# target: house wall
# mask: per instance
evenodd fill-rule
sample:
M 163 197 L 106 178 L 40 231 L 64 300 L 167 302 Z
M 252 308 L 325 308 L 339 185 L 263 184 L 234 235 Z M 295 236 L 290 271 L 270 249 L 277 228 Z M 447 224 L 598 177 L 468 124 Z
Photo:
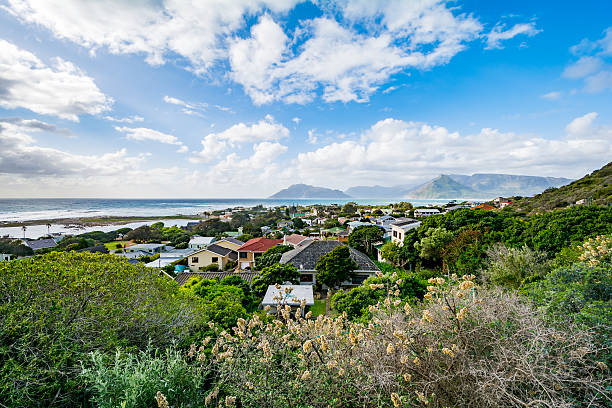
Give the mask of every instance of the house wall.
M 253 269 L 255 265 L 255 259 L 263 254 L 263 252 L 243 251 L 238 251 L 238 264 L 240 269 L 244 269 L 248 267 Z
M 204 251 L 197 252 L 193 254 L 188 257 L 188 264 L 191 270 L 198 271 L 203 268 L 212 264 L 216 264 L 219 266 L 219 270 L 223 270 L 229 259 L 228 254 L 224 257 L 220 255 L 206 250 L 202 250 Z

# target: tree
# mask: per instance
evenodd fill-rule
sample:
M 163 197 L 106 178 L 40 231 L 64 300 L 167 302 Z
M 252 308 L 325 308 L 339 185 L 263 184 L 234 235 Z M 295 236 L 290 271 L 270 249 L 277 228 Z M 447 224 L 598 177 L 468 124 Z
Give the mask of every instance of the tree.
M 455 237 L 454 233 L 443 228 L 431 228 L 426 231 L 425 236 L 421 240 L 415 244 L 415 248 L 419 251 L 419 256 L 423 259 L 427 260 L 434 264 L 438 264 L 442 259 L 442 253 L 447 244 Z
M 299 284 L 300 278 L 300 274 L 295 266 L 290 264 L 281 264 L 277 263 L 263 269 L 258 277 L 253 280 L 252 289 L 255 296 L 262 298 L 265 294 L 269 285 L 282 284 L 287 281 L 295 284 Z
M 354 229 L 348 236 L 348 244 L 352 247 L 369 255 L 373 255 L 373 247 L 376 242 L 382 241 L 385 233 L 384 228 L 374 225 L 370 226 L 366 225 L 367 226 L 360 226 Z
M 391 263 L 395 266 L 399 266 L 399 262 L 401 247 L 396 243 L 392 242 L 388 242 L 383 245 L 380 251 L 382 258 Z
M 144 225 L 133 230 L 127 233 L 125 237 L 126 240 L 131 240 L 135 242 L 139 243 L 157 240 L 162 240 L 162 234 L 160 229 L 152 229 L 150 226 Z
M 288 245 L 276 245 L 265 252 L 259 257 L 255 261 L 255 269 L 260 270 L 273 265 L 279 262 L 282 256 L 282 254 L 293 249 L 293 247 Z
M 338 287 L 341 283 L 350 279 L 353 275 L 358 266 L 355 261 L 351 258 L 349 248 L 345 246 L 339 246 L 320 258 L 319 259 L 315 267 L 317 281 L 327 286 L 331 289 Z
M 293 221 L 294 228 L 299 229 L 300 229 L 304 228 L 306 224 L 304 222 L 301 218 L 294 218 Z
M 346 215 L 350 215 L 355 214 L 355 213 L 357 210 L 357 203 L 353 202 L 347 202 L 342 208 L 342 214 Z

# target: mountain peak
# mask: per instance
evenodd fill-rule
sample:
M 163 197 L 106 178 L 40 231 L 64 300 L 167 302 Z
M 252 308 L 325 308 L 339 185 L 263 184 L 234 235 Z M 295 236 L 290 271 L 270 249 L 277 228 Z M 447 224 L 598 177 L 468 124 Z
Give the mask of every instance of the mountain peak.
M 275 199 L 351 199 L 352 197 L 339 190 L 320 187 L 299 183 L 301 184 L 294 184 L 285 189 L 282 190 L 269 197 Z

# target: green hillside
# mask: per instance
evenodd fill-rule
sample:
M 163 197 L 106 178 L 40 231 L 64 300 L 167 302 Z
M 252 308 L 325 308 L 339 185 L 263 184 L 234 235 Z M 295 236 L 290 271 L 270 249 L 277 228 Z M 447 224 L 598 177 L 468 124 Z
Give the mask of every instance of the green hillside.
M 549 211 L 556 208 L 561 208 L 570 206 L 581 200 L 586 200 L 586 204 L 596 204 L 603 205 L 608 203 L 612 203 L 612 161 L 600 169 L 595 171 L 588 175 L 567 185 L 557 188 L 550 188 L 541 193 L 531 197 L 527 197 L 513 200 L 510 206 L 515 209 L 528 212 L 536 212 Z

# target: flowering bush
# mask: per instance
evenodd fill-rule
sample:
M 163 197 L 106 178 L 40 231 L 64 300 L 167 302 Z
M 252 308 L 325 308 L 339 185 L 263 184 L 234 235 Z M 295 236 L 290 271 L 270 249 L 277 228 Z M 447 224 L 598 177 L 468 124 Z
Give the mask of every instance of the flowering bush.
M 219 331 L 209 356 L 201 347 L 195 357 L 199 364 L 215 367 L 215 383 L 205 402 L 207 406 L 279 407 L 316 407 L 339 406 L 350 407 L 415 406 L 445 407 L 524 406 L 567 407 L 588 404 L 609 404 L 612 400 L 605 386 L 611 380 L 607 366 L 592 359 L 597 351 L 588 334 L 570 326 L 561 331 L 545 325 L 533 307 L 514 294 L 494 289 L 480 289 L 473 283 L 473 276 L 464 276 L 462 281 L 453 276 L 447 279 L 431 277 L 423 303 L 413 307 L 396 297 L 400 284 L 397 279 L 386 287 L 388 295 L 383 302 L 370 307 L 373 318 L 368 324 L 352 322 L 344 316 L 333 318 L 322 316 L 313 319 L 308 315 L 294 319 L 290 307 L 279 308 L 277 319 L 266 323 L 256 316 L 249 320 L 240 319 L 232 332 Z
M 583 243 L 579 248 L 581 252 L 579 259 L 591 266 L 597 266 L 603 263 L 610 263 L 612 260 L 612 235 L 602 235 L 590 239 Z

